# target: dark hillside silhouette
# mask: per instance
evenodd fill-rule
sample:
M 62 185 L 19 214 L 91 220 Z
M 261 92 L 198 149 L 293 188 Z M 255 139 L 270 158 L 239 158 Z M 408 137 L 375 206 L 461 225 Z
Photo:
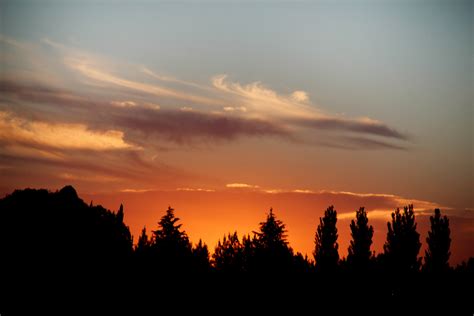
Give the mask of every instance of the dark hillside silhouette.
M 79 198 L 73 187 L 67 186 L 59 191 L 51 193 L 45 190 L 37 190 L 29 189 L 16 191 L 12 194 L 0 200 L 0 232 L 1 236 L 0 251 L 5 265 L 26 265 L 26 268 L 42 266 L 49 268 L 55 266 L 61 267 L 80 264 L 98 267 L 97 262 L 125 262 L 132 254 L 132 239 L 129 229 L 123 222 L 124 213 L 122 204 L 116 214 L 100 206 L 88 205 Z

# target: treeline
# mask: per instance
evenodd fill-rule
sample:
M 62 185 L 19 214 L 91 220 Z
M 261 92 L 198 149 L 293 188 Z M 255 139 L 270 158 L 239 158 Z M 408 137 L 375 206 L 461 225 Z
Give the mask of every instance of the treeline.
M 2 276 L 25 278 L 46 274 L 53 275 L 58 271 L 64 271 L 69 278 L 84 275 L 84 270 L 96 277 L 106 275 L 116 278 L 131 280 L 156 280 L 171 277 L 207 276 L 208 280 L 237 280 L 253 278 L 281 279 L 321 285 L 308 293 L 318 293 L 322 298 L 337 287 L 338 295 L 350 297 L 370 295 L 374 298 L 391 300 L 420 295 L 415 289 L 423 285 L 423 295 L 456 297 L 468 311 L 473 307 L 468 298 L 472 293 L 472 283 L 474 272 L 474 258 L 455 267 L 449 265 L 451 239 L 450 234 L 449 219 L 436 209 L 430 218 L 431 227 L 426 239 L 427 247 L 422 260 L 420 254 L 421 242 L 412 205 L 394 211 L 390 220 L 383 252 L 377 255 L 371 249 L 374 230 L 363 207 L 359 209 L 350 224 L 351 238 L 347 258 L 341 258 L 339 253 L 336 209 L 332 205 L 327 209 L 315 230 L 315 246 L 312 258 L 294 252 L 289 244 L 285 225 L 271 209 L 254 233 L 239 237 L 237 232 L 227 233 L 212 251 L 201 241 L 192 245 L 171 206 L 159 221 L 157 227 L 149 232 L 143 229 L 135 245 L 129 229 L 123 221 L 124 213 L 122 205 L 117 212 L 112 212 L 100 206 L 84 203 L 70 185 L 53 194 L 45 190 L 18 190 L 0 200 L 0 253 L 2 261 Z M 471 286 L 469 290 L 461 290 L 465 286 Z
M 159 221 L 157 227 L 148 234 L 144 227 L 135 245 L 129 229 L 123 222 L 124 212 L 122 204 L 116 213 L 95 205 L 86 205 L 70 185 L 55 193 L 44 190 L 18 190 L 0 201 L 0 213 L 2 237 L 2 253 L 11 257 L 29 256 L 43 259 L 54 258 L 54 263 L 80 262 L 87 264 L 103 260 L 135 260 L 144 265 L 153 266 L 155 271 L 172 269 L 185 273 L 197 272 L 202 273 L 214 271 L 221 273 L 305 273 L 310 272 L 333 273 L 339 271 L 361 272 L 378 269 L 401 273 L 424 271 L 428 273 L 446 273 L 453 269 L 449 265 L 451 239 L 450 234 L 449 219 L 436 209 L 430 218 L 431 228 L 426 239 L 427 249 L 422 259 L 419 255 L 421 242 L 417 227 L 413 205 L 406 206 L 403 210 L 395 210 L 390 221 L 383 253 L 376 255 L 371 249 L 374 230 L 363 207 L 358 210 L 350 224 L 351 238 L 347 258 L 340 258 L 338 251 L 337 211 L 331 205 L 325 212 L 315 230 L 315 246 L 312 259 L 294 252 L 288 242 L 285 225 L 270 208 L 265 220 L 259 224 L 258 231 L 239 237 L 237 232 L 227 233 L 211 251 L 201 240 L 196 244 L 192 244 L 171 207 Z M 467 269 L 474 264 L 472 259 L 460 265 L 455 269 Z
M 314 260 L 293 251 L 288 242 L 284 223 L 276 218 L 275 214 L 271 208 L 265 221 L 260 223 L 258 231 L 245 235 L 240 239 L 237 232 L 229 233 L 223 236 L 211 254 L 207 246 L 201 240 L 193 246 L 174 213 L 174 210 L 170 207 L 158 223 L 158 227 L 149 237 L 144 227 L 133 252 L 136 260 L 149 264 L 158 269 L 180 269 L 184 271 L 207 272 L 214 270 L 219 273 L 306 273 L 310 272 L 323 273 L 349 272 L 364 273 L 376 269 L 386 272 L 393 272 L 398 274 L 419 272 L 434 273 L 447 273 L 452 270 L 449 264 L 451 239 L 450 235 L 449 220 L 438 208 L 430 218 L 431 228 L 426 239 L 427 247 L 424 257 L 424 264 L 419 256 L 421 244 L 412 204 L 392 213 L 392 221 L 387 223 L 388 231 L 383 253 L 377 255 L 371 249 L 374 230 L 363 207 L 358 210 L 350 225 L 351 239 L 347 258 L 340 258 L 338 251 L 337 211 L 331 205 L 325 212 L 316 230 L 315 239 Z M 454 268 L 458 270 L 471 268 L 474 262 L 472 258 Z

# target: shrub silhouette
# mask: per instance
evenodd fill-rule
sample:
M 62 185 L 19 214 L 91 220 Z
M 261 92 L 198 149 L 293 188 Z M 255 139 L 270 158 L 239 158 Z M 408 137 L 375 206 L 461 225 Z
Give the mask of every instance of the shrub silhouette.
M 330 206 L 325 212 L 324 217 L 320 218 L 320 223 L 317 228 L 315 240 L 315 247 L 314 256 L 316 263 L 316 270 L 322 272 L 334 272 L 337 268 L 339 259 L 337 238 L 338 236 L 336 225 L 337 221 L 337 213 L 333 206 Z

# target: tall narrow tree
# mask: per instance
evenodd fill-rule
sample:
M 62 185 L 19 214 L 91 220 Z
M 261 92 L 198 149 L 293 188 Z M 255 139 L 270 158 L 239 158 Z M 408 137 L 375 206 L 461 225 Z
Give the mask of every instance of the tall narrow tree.
M 135 247 L 135 252 L 142 252 L 147 250 L 151 244 L 151 241 L 150 241 L 146 232 L 146 228 L 145 226 L 142 230 L 140 235 L 136 246 Z
M 449 223 L 449 219 L 445 216 L 442 217 L 439 209 L 435 209 L 435 215 L 430 217 L 431 229 L 428 233 L 426 240 L 428 247 L 425 253 L 425 270 L 431 272 L 444 272 L 449 270 L 450 245 L 451 243 Z
M 420 236 L 416 229 L 417 225 L 415 219 L 413 205 L 404 207 L 403 213 L 398 208 L 392 215 L 392 222 L 387 223 L 388 228 L 387 239 L 384 248 L 385 257 L 388 262 L 390 268 L 395 272 L 419 271 L 420 261 L 418 255 L 421 245 L 420 240 Z
M 117 212 L 116 217 L 118 222 L 122 223 L 124 218 L 124 215 L 123 204 L 120 204 L 119 210 Z
M 349 268 L 357 271 L 366 270 L 369 268 L 370 261 L 373 256 L 371 251 L 372 239 L 374 231 L 373 227 L 368 225 L 368 220 L 367 213 L 363 207 L 361 207 L 356 213 L 356 220 L 352 220 L 350 225 L 352 240 L 350 241 L 350 245 L 348 249 L 348 254 L 347 261 Z
M 324 217 L 320 218 L 320 223 L 317 228 L 315 240 L 315 247 L 314 256 L 316 263 L 316 267 L 317 271 L 331 272 L 337 269 L 339 259 L 337 238 L 338 236 L 336 224 L 337 222 L 337 212 L 332 205 L 325 212 Z

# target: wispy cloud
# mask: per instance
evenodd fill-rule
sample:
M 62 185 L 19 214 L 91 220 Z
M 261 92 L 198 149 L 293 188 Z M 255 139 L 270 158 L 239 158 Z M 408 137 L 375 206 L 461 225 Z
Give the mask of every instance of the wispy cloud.
M 97 129 L 109 128 L 122 130 L 126 138 L 144 145 L 140 140 L 145 139 L 150 142 L 155 137 L 180 144 L 198 141 L 209 141 L 231 140 L 243 136 L 276 136 L 291 139 L 292 135 L 288 129 L 276 123 L 262 119 L 226 115 L 222 113 L 215 113 L 196 110 L 164 109 L 154 103 L 127 100 L 123 101 L 98 101 L 63 90 L 25 84 L 15 83 L 8 81 L 0 81 L 0 91 L 7 95 L 12 95 L 18 100 L 43 104 L 54 107 L 53 113 L 60 109 L 64 116 L 68 116 L 70 120 L 75 120 L 86 123 Z M 89 115 L 93 110 L 94 116 Z
M 125 188 L 127 189 L 123 189 L 119 190 L 120 192 L 125 193 L 143 193 L 147 192 L 154 191 L 154 189 L 141 189 Z
M 84 124 L 56 124 L 34 121 L 30 121 L 16 116 L 11 113 L 2 111 L 0 114 L 0 141 L 5 144 L 11 143 L 16 144 L 23 144 L 24 146 L 33 145 L 55 148 L 101 150 L 132 149 L 138 149 L 133 145 L 129 144 L 124 141 L 124 136 L 123 132 L 115 130 L 108 130 L 104 132 L 89 131 Z
M 133 101 L 111 101 L 111 104 L 115 106 L 122 107 L 133 107 L 137 106 L 137 103 Z
M 192 87 L 204 90 L 211 90 L 209 86 L 198 84 L 194 82 L 179 79 L 174 77 L 168 76 L 160 75 L 145 67 L 141 67 L 141 71 L 149 76 L 158 80 L 167 82 L 176 83 L 183 85 Z
M 121 179 L 120 177 L 103 175 L 97 174 L 87 174 L 87 175 L 68 172 L 63 172 L 58 175 L 58 178 L 68 181 L 68 182 L 73 181 L 89 181 L 99 183 L 107 183 L 120 181 Z
M 336 117 L 321 117 L 319 118 L 297 119 L 293 121 L 293 122 L 299 125 L 315 129 L 326 130 L 336 130 L 367 134 L 403 140 L 407 140 L 408 137 L 395 129 L 388 126 L 379 121 L 367 118 L 351 119 Z
M 254 185 L 243 183 L 228 183 L 230 184 L 226 184 L 227 189 L 228 188 L 251 189 L 258 189 L 259 187 L 258 185 Z
M 305 91 L 297 90 L 288 95 L 282 95 L 258 82 L 243 85 L 237 82 L 229 82 L 226 75 L 217 75 L 212 80 L 213 86 L 220 91 L 225 93 L 231 102 L 238 104 L 245 109 L 244 114 L 250 116 L 272 118 L 288 126 L 323 131 L 342 133 L 335 141 L 328 140 L 316 143 L 346 149 L 357 149 L 361 148 L 368 149 L 384 148 L 389 149 L 406 149 L 403 145 L 389 143 L 383 140 L 357 136 L 363 134 L 383 138 L 390 138 L 401 141 L 408 141 L 408 136 L 381 122 L 367 117 L 357 118 L 350 118 L 325 112 L 311 103 L 308 95 Z M 233 112 L 239 107 L 225 107 L 224 111 Z
M 79 83 L 77 91 L 56 90 L 46 83 L 25 85 L 17 81 L 3 81 L 0 85 L 1 89 L 27 102 L 65 104 L 76 107 L 75 111 L 85 112 L 85 108 L 99 109 L 99 117 L 115 128 L 123 130 L 127 139 L 137 133 L 142 137 L 161 135 L 167 140 L 182 144 L 198 141 L 219 140 L 233 140 L 241 136 L 276 136 L 287 140 L 315 146 L 324 146 L 349 150 L 364 149 L 380 149 L 403 150 L 407 149 L 408 136 L 383 122 L 366 117 L 352 118 L 336 114 L 332 114 L 313 104 L 308 93 L 299 89 L 287 94 L 282 94 L 259 82 L 245 84 L 230 81 L 227 75 L 217 75 L 212 77 L 209 85 L 193 82 L 170 76 L 161 75 L 144 66 L 125 64 L 44 38 L 41 42 L 61 56 L 60 60 L 79 77 L 89 81 Z M 14 41 L 3 39 L 5 45 L 13 45 L 19 49 L 24 46 Z M 123 108 L 123 111 L 111 110 L 105 115 L 104 105 Z M 97 125 L 92 118 L 83 117 L 83 122 L 78 122 L 87 125 Z M 139 76 L 144 75 L 157 81 L 152 83 Z M 145 110 L 160 110 L 159 115 Z M 180 109 L 192 109 L 192 111 L 180 111 Z
M 177 188 L 176 191 L 194 192 L 215 192 L 215 190 L 214 189 L 200 188 L 195 188 L 183 187 L 179 187 L 181 188 Z
M 215 99 L 192 95 L 188 93 L 181 93 L 177 91 L 163 87 L 146 83 L 129 80 L 117 76 L 106 72 L 90 65 L 85 61 L 74 59 L 67 59 L 67 65 L 91 79 L 123 87 L 142 92 L 161 97 L 169 97 L 181 100 L 209 104 L 223 104 Z
M 349 204 L 363 206 L 367 206 L 367 209 L 379 218 L 389 218 L 394 209 L 403 207 L 410 204 L 414 204 L 414 209 L 417 213 L 422 214 L 427 211 L 431 211 L 436 208 L 440 208 L 446 211 L 451 210 L 451 207 L 431 201 L 409 198 L 393 194 L 375 193 L 358 193 L 346 191 L 322 190 L 300 189 L 259 188 L 259 192 L 272 195 L 304 195 L 313 199 L 317 199 L 321 201 L 326 201 L 331 204 L 336 203 L 335 201 L 343 201 L 343 212 L 338 213 L 338 218 L 343 219 L 353 218 L 354 213 L 345 211 L 345 205 Z
M 194 141 L 205 140 L 217 141 L 224 140 L 233 140 L 241 136 L 276 136 L 291 139 L 291 134 L 286 128 L 265 120 L 259 119 L 252 119 L 236 117 L 232 117 L 216 113 L 210 113 L 192 110 L 169 110 L 151 111 L 144 109 L 137 109 L 137 111 L 117 113 L 113 121 L 120 126 L 130 131 L 136 131 L 149 136 L 160 136 L 165 139 L 176 143 L 183 144 L 190 143 Z
M 231 82 L 227 80 L 227 75 L 218 75 L 212 78 L 212 83 L 215 88 L 222 92 L 226 93 L 234 102 L 238 102 L 248 110 L 249 115 L 260 116 L 267 116 L 269 115 L 281 117 L 299 117 L 303 118 L 316 116 L 315 109 L 304 102 L 308 101 L 307 94 L 303 91 L 297 91 L 287 96 L 278 94 L 273 90 L 266 87 L 260 82 L 254 82 L 249 84 L 243 85 L 237 82 Z
M 421 211 L 424 210 L 428 210 L 436 208 L 451 209 L 447 206 L 443 205 L 430 201 L 428 201 L 417 199 L 412 199 L 392 194 L 378 193 L 359 193 L 347 191 L 322 190 L 315 193 L 320 194 L 339 196 L 345 196 L 357 198 L 364 198 L 385 199 L 394 201 L 398 207 L 405 206 L 409 204 L 415 204 L 415 210 Z

